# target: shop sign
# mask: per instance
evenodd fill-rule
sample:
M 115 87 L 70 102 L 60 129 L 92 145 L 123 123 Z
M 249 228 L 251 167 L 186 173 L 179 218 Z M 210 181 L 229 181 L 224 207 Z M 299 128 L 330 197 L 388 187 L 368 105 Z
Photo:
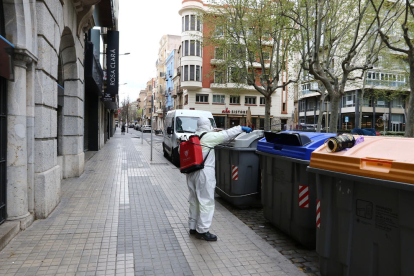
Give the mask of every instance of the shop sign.
M 114 95 L 118 94 L 119 78 L 119 31 L 107 31 L 107 42 L 108 40 L 107 47 L 107 93 Z
M 104 93 L 103 101 L 106 102 L 115 102 L 115 97 L 112 95 L 108 93 Z
M 229 110 L 227 107 L 225 110 L 222 110 L 223 115 L 224 114 L 247 114 L 247 111 L 245 110 Z

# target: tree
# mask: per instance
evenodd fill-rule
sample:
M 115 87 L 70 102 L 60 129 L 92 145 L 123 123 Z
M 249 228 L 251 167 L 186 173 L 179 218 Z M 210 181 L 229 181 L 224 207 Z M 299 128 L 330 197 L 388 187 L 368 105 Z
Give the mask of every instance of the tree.
M 251 86 L 265 97 L 265 130 L 270 130 L 270 117 L 271 97 L 275 91 L 280 90 L 297 81 L 298 77 L 294 77 L 290 72 L 295 72 L 299 76 L 300 71 L 288 68 L 288 64 L 292 64 L 295 42 L 294 38 L 296 32 L 295 23 L 282 16 L 282 6 L 293 7 L 291 1 L 285 0 L 276 1 L 272 0 L 212 0 L 207 12 L 201 14 L 204 28 L 203 47 L 211 47 L 217 61 L 214 66 L 215 82 L 220 83 L 233 83 L 236 90 Z
M 408 108 L 404 109 L 404 114 L 406 118 L 405 137 L 414 137 L 414 54 L 414 43 L 413 39 L 414 31 L 414 7 L 411 0 L 397 1 L 393 2 L 382 0 L 370 0 L 371 3 L 375 12 L 378 33 L 379 33 L 382 40 L 389 49 L 402 54 L 406 56 L 409 69 L 409 85 L 411 90 L 408 102 Z
M 298 40 L 299 44 L 298 48 L 301 58 L 301 65 L 305 74 L 309 74 L 324 86 L 329 96 L 331 105 L 331 115 L 329 123 L 330 132 L 337 132 L 340 100 L 344 93 L 347 85 L 357 84 L 357 80 L 361 80 L 365 71 L 372 68 L 374 64 L 378 59 L 378 54 L 383 47 L 379 38 L 373 27 L 376 19 L 370 14 L 371 8 L 369 0 L 297 0 L 294 8 L 284 8 L 284 15 L 295 23 L 299 31 Z
M 127 97 L 122 100 L 121 107 L 121 117 L 124 122 L 124 123 L 128 124 L 129 123 L 130 103 L 130 99 L 128 95 Z

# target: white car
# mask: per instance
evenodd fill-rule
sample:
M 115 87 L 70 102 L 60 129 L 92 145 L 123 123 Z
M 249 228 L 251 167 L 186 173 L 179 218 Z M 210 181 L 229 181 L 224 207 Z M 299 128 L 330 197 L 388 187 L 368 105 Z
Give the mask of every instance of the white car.
M 151 125 L 144 125 L 141 127 L 141 131 L 144 133 L 145 132 L 151 132 Z
M 192 135 L 196 131 L 197 127 L 197 122 L 198 118 L 202 116 L 208 118 L 211 122 L 214 129 L 216 126 L 212 113 L 208 111 L 194 110 L 174 110 L 168 112 L 165 119 L 164 126 L 163 137 L 164 135 L 163 144 L 163 148 L 164 156 L 171 159 L 172 163 L 178 166 L 180 162 L 179 161 L 179 155 L 178 148 L 179 144 L 178 140 L 185 135 L 188 137 Z

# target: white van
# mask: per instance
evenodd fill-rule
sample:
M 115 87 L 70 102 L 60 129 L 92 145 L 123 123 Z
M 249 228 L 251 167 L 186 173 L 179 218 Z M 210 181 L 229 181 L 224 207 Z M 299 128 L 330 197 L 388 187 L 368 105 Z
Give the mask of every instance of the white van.
M 170 157 L 173 163 L 178 166 L 179 164 L 179 155 L 178 148 L 179 144 L 178 139 L 184 135 L 189 136 L 196 132 L 197 126 L 197 121 L 199 117 L 204 117 L 208 118 L 211 122 L 214 129 L 216 126 L 212 113 L 208 111 L 194 110 L 172 110 L 167 113 L 164 124 L 164 130 L 163 151 L 165 157 Z

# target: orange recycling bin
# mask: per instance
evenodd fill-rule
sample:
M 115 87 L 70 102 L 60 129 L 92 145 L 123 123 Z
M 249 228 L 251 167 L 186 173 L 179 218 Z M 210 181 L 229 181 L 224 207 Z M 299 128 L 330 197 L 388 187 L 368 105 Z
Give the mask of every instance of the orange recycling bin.
M 316 219 L 317 233 L 316 250 L 320 260 L 321 275 L 376 275 L 381 276 L 394 275 L 413 276 L 414 266 L 413 258 L 414 254 L 414 139 L 410 138 L 378 137 L 370 137 L 364 136 L 365 141 L 345 151 L 329 153 L 323 145 L 312 153 L 310 164 L 306 171 L 316 173 L 317 197 L 317 209 Z

